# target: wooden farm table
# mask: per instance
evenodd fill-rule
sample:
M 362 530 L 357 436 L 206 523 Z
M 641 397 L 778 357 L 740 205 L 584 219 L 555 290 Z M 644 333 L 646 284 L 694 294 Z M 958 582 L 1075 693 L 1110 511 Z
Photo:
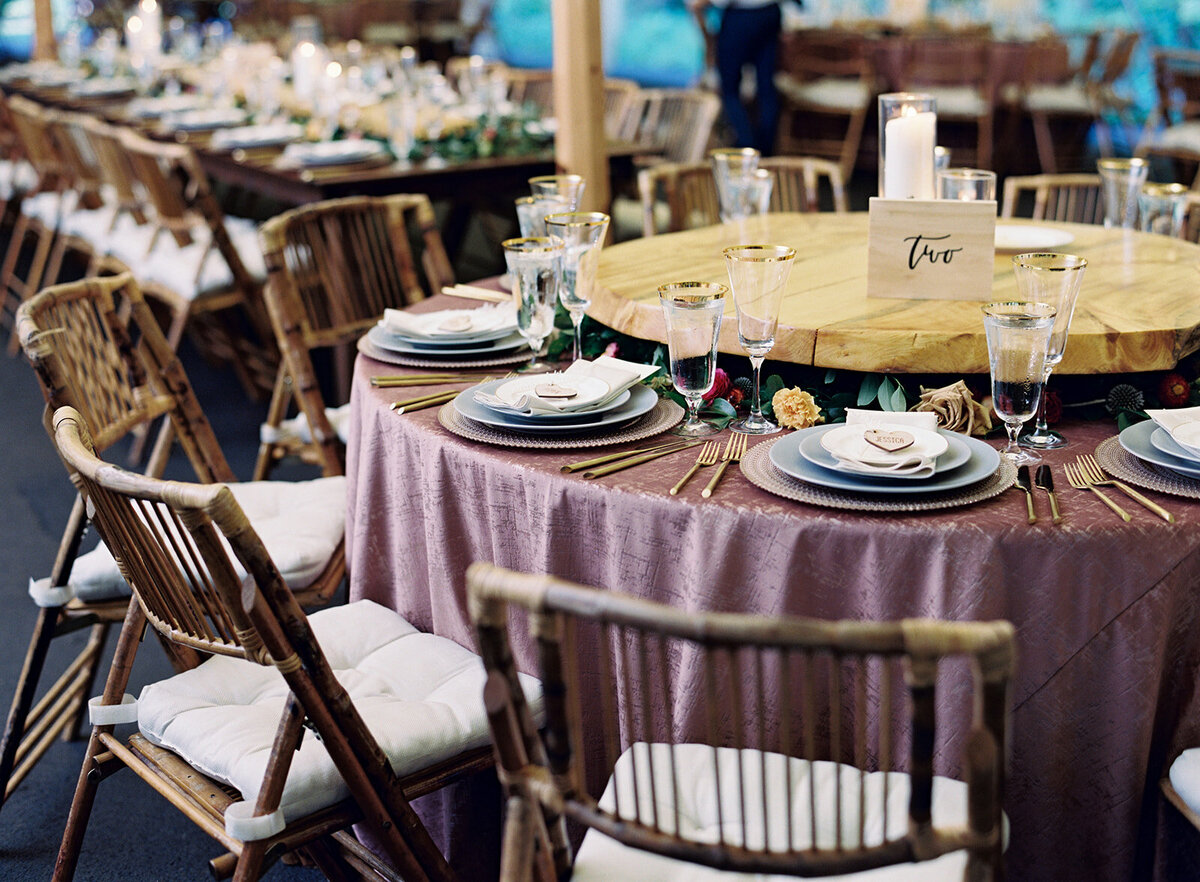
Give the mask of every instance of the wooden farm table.
M 979 302 L 867 298 L 867 213 L 778 214 L 765 215 L 741 226 L 729 224 L 639 239 L 606 248 L 601 255 L 596 293 L 588 315 L 622 332 L 648 340 L 665 340 L 665 327 L 656 291 L 658 284 L 681 280 L 728 281 L 721 248 L 751 242 L 777 242 L 794 246 L 798 253 L 783 300 L 777 338 L 768 360 L 870 372 L 917 373 L 988 373 L 988 362 Z M 1105 229 L 1096 225 L 1047 224 L 1072 233 L 1075 240 L 1057 250 L 1081 255 L 1089 260 L 1063 361 L 1055 373 L 1080 374 L 1137 372 L 1169 369 L 1200 346 L 1200 245 L 1158 235 Z M 1009 254 L 996 254 L 994 299 L 1013 299 L 1018 294 Z M 734 305 L 730 299 L 720 335 L 720 352 L 745 354 L 738 341 Z M 1033 226 L 1037 222 L 1021 219 L 1010 223 Z

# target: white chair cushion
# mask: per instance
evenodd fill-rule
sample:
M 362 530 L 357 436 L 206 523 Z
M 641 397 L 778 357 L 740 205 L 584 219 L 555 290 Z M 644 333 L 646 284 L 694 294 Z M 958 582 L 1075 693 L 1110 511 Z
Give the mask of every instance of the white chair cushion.
M 227 262 L 217 249 L 208 247 L 212 235 L 206 230 L 199 233 L 190 245 L 180 248 L 169 235 L 161 235 L 149 259 L 142 268 L 139 278 L 163 285 L 190 300 L 209 292 L 228 288 L 233 282 L 233 276 Z M 266 279 L 265 261 L 258 240 L 257 229 L 252 222 L 236 218 L 226 218 L 226 228 L 232 242 L 248 272 L 252 277 L 261 281 Z
M 24 192 L 37 185 L 37 173 L 27 161 L 0 160 L 0 200 L 7 201 L 11 199 L 16 195 Z
M 1200 748 L 1192 748 L 1182 752 L 1180 756 L 1172 763 L 1168 775 L 1170 781 L 1175 790 L 1187 806 L 1194 812 L 1200 814 Z
M 309 586 L 321 573 L 343 538 L 345 510 L 345 477 L 336 476 L 301 482 L 265 481 L 229 484 L 230 489 L 257 532 L 288 585 L 295 591 Z M 78 599 L 93 602 L 130 596 L 130 590 L 106 546 L 101 544 L 75 561 L 69 581 Z M 245 575 L 238 563 L 239 575 Z
M 310 616 L 311 624 L 329 663 L 399 776 L 414 773 L 469 749 L 486 746 L 490 736 L 481 696 L 486 675 L 480 657 L 450 640 L 417 631 L 398 614 L 370 601 L 325 609 Z M 247 801 L 257 796 L 287 693 L 286 683 L 275 668 L 216 656 L 197 668 L 143 688 L 138 701 L 138 727 L 146 738 L 181 755 L 201 771 L 238 789 Z M 290 821 L 344 799 L 349 792 L 320 740 L 307 733 L 294 757 L 281 800 L 283 815 Z M 522 675 L 521 682 L 534 713 L 541 715 L 541 690 L 538 680 Z
M 312 435 L 307 418 L 302 412 L 284 421 L 276 428 L 263 423 L 260 427 L 260 442 L 265 443 L 281 443 L 292 442 L 311 443 Z M 344 443 L 348 442 L 350 406 L 346 404 L 335 408 L 326 408 L 326 417 L 340 440 Z
M 1200 122 L 1192 121 L 1165 128 L 1154 141 L 1154 146 L 1172 150 L 1179 150 L 1200 153 Z
M 129 214 L 121 214 L 107 239 L 105 253 L 121 262 L 133 272 L 135 276 L 140 278 L 140 273 L 148 261 L 155 228 L 152 223 L 140 224 Z
M 32 219 L 36 220 L 47 226 L 52 226 L 57 223 L 61 196 L 55 192 L 42 192 L 24 198 L 21 203 L 21 213 Z
M 66 215 L 60 227 L 62 233 L 84 240 L 100 253 L 107 253 L 109 246 L 109 239 L 116 212 L 115 206 L 108 205 L 94 210 L 76 210 Z
M 939 86 L 919 89 L 919 91 L 926 92 L 934 97 L 938 114 L 946 117 L 975 118 L 984 116 L 988 111 L 988 102 L 977 89 L 968 86 L 956 87 Z
M 824 761 L 813 762 L 750 750 L 741 752 L 747 811 L 747 846 L 754 848 L 768 847 L 782 852 L 787 844 L 787 802 L 791 802 L 793 843 L 800 848 L 810 847 L 809 777 L 815 773 L 817 808 L 817 844 L 830 849 L 836 842 L 834 799 L 838 787 L 842 787 L 842 843 L 857 845 L 859 770 L 852 766 Z M 715 761 L 712 747 L 686 743 L 674 747 L 680 835 L 702 843 L 719 842 L 717 787 L 718 780 L 725 841 L 741 844 L 741 793 L 737 771 L 738 751 L 718 747 Z M 630 848 L 595 830 L 589 830 L 577 855 L 572 878 L 576 882 L 596 882 L 619 879 L 623 882 L 712 882 L 740 879 L 764 882 L 794 877 L 741 874 L 719 871 Z M 645 819 L 654 805 L 661 828 L 672 833 L 676 806 L 669 771 L 671 745 L 636 743 L 619 758 L 613 773 L 620 795 L 620 816 L 635 818 L 635 793 Z M 899 838 L 907 830 L 908 775 L 900 773 L 871 772 L 866 777 L 867 805 L 863 839 L 869 846 L 883 842 L 883 783 L 888 775 L 888 838 Z M 928 862 L 906 864 L 824 879 L 901 882 L 962 882 L 968 855 L 957 851 Z M 967 824 L 967 786 L 962 782 L 938 776 L 933 785 L 933 822 L 941 827 Z M 599 803 L 610 812 L 616 805 L 612 778 Z M 766 764 L 766 795 L 768 823 L 764 823 L 762 763 Z M 788 769 L 790 764 L 791 793 L 786 793 Z M 651 758 L 654 771 L 653 791 L 651 785 Z M 633 788 L 635 766 L 638 786 Z
M 1083 86 L 1074 82 L 1063 84 L 1043 84 L 1030 86 L 1025 96 L 1025 107 L 1031 111 L 1049 113 L 1071 114 L 1086 116 L 1093 114 L 1094 104 Z
M 787 97 L 799 103 L 848 112 L 859 109 L 870 103 L 871 91 L 868 85 L 861 80 L 829 77 L 800 83 L 786 74 L 779 74 L 776 78 L 777 87 Z

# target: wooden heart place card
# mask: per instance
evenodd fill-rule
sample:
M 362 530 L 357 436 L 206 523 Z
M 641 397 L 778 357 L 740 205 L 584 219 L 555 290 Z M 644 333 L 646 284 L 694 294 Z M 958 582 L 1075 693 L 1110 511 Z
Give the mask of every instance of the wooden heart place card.
M 867 296 L 877 298 L 953 300 L 987 302 L 993 299 L 996 204 L 995 200 L 981 201 L 893 199 L 872 197 L 869 206 L 868 276 Z

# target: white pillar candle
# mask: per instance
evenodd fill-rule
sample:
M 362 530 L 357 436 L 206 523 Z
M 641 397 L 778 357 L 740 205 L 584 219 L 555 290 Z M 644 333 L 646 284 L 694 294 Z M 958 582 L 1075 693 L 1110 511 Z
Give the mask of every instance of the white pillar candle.
M 879 195 L 891 199 L 934 199 L 935 193 L 936 102 L 932 96 L 918 93 L 889 93 L 878 97 L 880 142 L 879 163 Z
M 163 28 L 162 17 L 162 10 L 157 0 L 141 0 L 138 9 L 138 14 L 142 22 L 141 35 L 140 34 L 142 51 L 153 60 L 158 58 L 161 53 Z

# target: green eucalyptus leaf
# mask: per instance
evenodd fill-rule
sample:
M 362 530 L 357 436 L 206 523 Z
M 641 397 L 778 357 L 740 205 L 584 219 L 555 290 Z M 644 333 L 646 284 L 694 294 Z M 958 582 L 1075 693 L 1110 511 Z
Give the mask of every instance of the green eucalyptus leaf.
M 860 386 L 856 402 L 858 407 L 863 407 L 875 401 L 879 393 L 880 387 L 885 379 L 882 375 L 872 374 L 864 376 Z
M 717 398 L 703 407 L 700 412 L 703 416 L 725 416 L 732 418 L 736 416 L 736 410 L 728 400 L 721 398 Z
M 887 409 L 893 412 L 902 412 L 906 411 L 908 406 L 906 396 L 903 388 L 899 383 L 895 381 L 895 388 L 892 393 L 888 405 Z
M 827 369 L 824 380 L 824 384 L 827 385 L 834 383 L 837 378 L 838 374 L 835 369 Z

